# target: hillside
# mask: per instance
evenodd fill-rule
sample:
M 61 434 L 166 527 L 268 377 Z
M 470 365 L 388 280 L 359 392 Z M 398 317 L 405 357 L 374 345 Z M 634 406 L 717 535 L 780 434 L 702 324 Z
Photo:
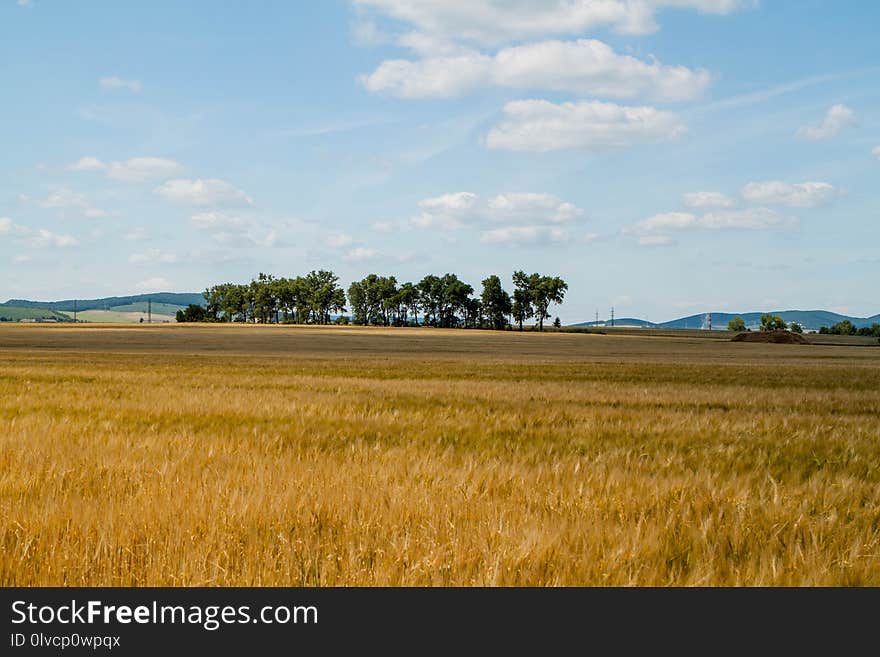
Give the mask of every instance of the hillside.
M 5 322 L 17 322 L 25 319 L 66 321 L 72 321 L 71 317 L 57 311 L 34 308 L 0 305 L 0 321 Z
M 130 306 L 137 304 L 136 311 L 146 312 L 147 301 L 151 301 L 155 312 L 157 305 L 173 306 L 173 312 L 190 304 L 203 305 L 205 300 L 201 293 L 156 293 L 85 300 L 37 301 L 14 299 L 0 305 L 0 312 L 5 307 L 31 308 L 61 311 L 114 310 L 122 306 L 127 307 L 123 312 L 135 311 Z M 166 313 L 171 308 L 164 308 L 162 312 Z
M 808 330 L 817 330 L 823 326 L 830 326 L 845 320 L 849 320 L 858 328 L 869 326 L 873 323 L 880 323 L 880 315 L 865 318 L 851 317 L 824 310 L 812 310 L 808 311 L 794 310 L 784 311 L 767 311 L 771 314 L 780 316 L 786 323 L 796 322 Z M 644 320 L 632 318 L 615 319 L 615 326 L 642 326 L 650 328 L 679 329 L 699 329 L 703 327 L 705 314 L 696 314 L 660 323 L 654 323 Z M 728 313 L 712 313 L 712 324 L 714 330 L 726 330 L 728 322 L 736 317 L 741 317 L 749 328 L 755 328 L 760 326 L 761 317 L 766 312 Z M 593 327 L 598 324 L 594 321 L 575 324 L 573 326 Z M 598 325 L 603 326 L 611 321 L 600 321 Z

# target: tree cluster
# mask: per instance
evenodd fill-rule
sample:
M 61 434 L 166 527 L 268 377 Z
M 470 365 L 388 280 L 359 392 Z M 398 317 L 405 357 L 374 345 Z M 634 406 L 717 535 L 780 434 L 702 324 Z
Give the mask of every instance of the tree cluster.
M 512 295 L 505 291 L 500 278 L 494 274 L 483 280 L 481 293 L 477 296 L 473 287 L 454 274 L 428 275 L 417 282 L 398 282 L 396 277 L 371 274 L 351 284 L 345 294 L 334 272 L 321 270 L 293 278 L 277 278 L 262 273 L 248 284 L 227 283 L 213 286 L 205 291 L 206 307 L 202 314 L 192 306 L 177 313 L 177 322 L 197 321 L 328 324 L 336 313 L 338 323 L 348 323 L 346 301 L 350 307 L 354 324 L 389 326 L 425 325 L 443 328 L 474 328 L 507 329 L 515 322 L 522 331 L 524 321 L 534 319 L 541 331 L 552 304 L 562 304 L 568 285 L 560 278 L 516 271 L 513 275 L 514 291 Z
M 869 327 L 862 327 L 857 329 L 853 323 L 849 320 L 844 320 L 829 327 L 824 326 L 819 329 L 819 334 L 842 335 L 855 335 L 880 338 L 880 324 L 874 323 Z
M 345 295 L 338 283 L 339 279 L 333 272 L 321 270 L 293 278 L 276 278 L 271 275 L 260 273 L 258 278 L 247 284 L 225 283 L 208 288 L 203 294 L 206 301 L 206 321 L 269 323 L 300 323 L 329 324 L 333 313 L 345 312 Z

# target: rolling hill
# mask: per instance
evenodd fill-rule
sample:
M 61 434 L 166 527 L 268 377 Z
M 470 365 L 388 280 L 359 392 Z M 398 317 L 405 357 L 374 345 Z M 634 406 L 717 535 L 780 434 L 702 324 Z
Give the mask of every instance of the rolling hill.
M 23 308 L 32 308 L 61 311 L 112 310 L 122 306 L 130 306 L 136 303 L 139 312 L 142 304 L 145 313 L 148 300 L 152 302 L 154 309 L 159 305 L 173 306 L 175 311 L 190 304 L 204 305 L 205 299 L 200 293 L 157 293 L 155 294 L 144 294 L 129 296 L 83 300 L 37 301 L 14 299 L 0 305 L 0 310 L 5 306 L 13 306 Z M 132 311 L 128 308 L 125 312 Z
M 63 313 L 52 310 L 36 308 L 5 305 L 0 305 L 0 321 L 5 322 L 17 322 L 23 320 L 53 320 L 63 322 L 73 321 L 72 318 Z
M 829 327 L 844 320 L 849 320 L 858 328 L 869 326 L 873 323 L 880 323 L 880 315 L 876 315 L 866 318 L 850 317 L 829 311 L 821 310 L 804 311 L 800 310 L 788 310 L 784 311 L 767 311 L 771 314 L 780 316 L 786 323 L 796 322 L 807 330 L 817 330 L 823 326 Z M 648 328 L 681 329 L 701 329 L 704 324 L 705 314 L 696 314 L 664 322 L 656 323 L 634 318 L 625 318 L 615 319 L 615 326 L 640 326 Z M 748 328 L 755 328 L 760 326 L 760 319 L 764 312 L 730 313 L 711 313 L 713 330 L 726 330 L 728 322 L 736 317 L 741 317 Z M 610 321 L 592 321 L 572 325 L 588 327 L 608 325 Z
M 154 322 L 174 321 L 176 312 L 190 304 L 204 305 L 204 299 L 200 293 L 157 293 L 83 300 L 37 301 L 16 299 L 0 304 L 0 321 L 20 321 L 24 319 L 49 320 L 72 322 L 75 309 L 77 313 L 77 320 L 81 322 L 98 322 L 127 323 L 147 321 L 149 309 Z

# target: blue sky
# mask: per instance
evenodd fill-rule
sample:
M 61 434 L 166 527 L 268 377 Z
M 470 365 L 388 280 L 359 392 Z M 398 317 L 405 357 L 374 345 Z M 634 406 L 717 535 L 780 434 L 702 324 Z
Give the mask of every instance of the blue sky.
M 199 291 L 216 282 L 248 280 L 261 271 L 288 276 L 330 267 L 347 283 L 372 271 L 408 280 L 452 270 L 474 285 L 495 272 L 508 283 L 514 268 L 560 275 L 571 285 L 559 315 L 567 323 L 615 313 L 658 321 L 696 312 L 826 308 L 863 317 L 880 312 L 876 289 L 880 238 L 880 3 L 812 0 L 368 0 L 321 2 L 233 2 L 0 0 L 0 298 L 85 298 L 156 291 Z

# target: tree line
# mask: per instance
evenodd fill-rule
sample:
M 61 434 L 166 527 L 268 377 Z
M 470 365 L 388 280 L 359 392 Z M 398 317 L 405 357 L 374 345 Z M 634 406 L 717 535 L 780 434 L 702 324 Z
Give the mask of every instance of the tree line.
M 429 274 L 417 282 L 398 282 L 397 277 L 370 274 L 350 285 L 346 293 L 339 283 L 339 277 L 331 271 L 321 270 L 293 278 L 276 277 L 262 273 L 248 284 L 223 283 L 207 288 L 203 294 L 205 306 L 191 305 L 177 313 L 177 322 L 233 322 L 311 324 L 348 323 L 382 326 L 430 326 L 442 328 L 482 328 L 502 330 L 517 326 L 521 331 L 525 321 L 534 320 L 539 330 L 543 330 L 551 305 L 563 303 L 568 284 L 560 277 L 515 271 L 512 276 L 513 294 L 508 294 L 497 274 L 482 280 L 482 288 L 478 296 L 472 286 L 450 272 L 440 276 Z
M 787 325 L 784 320 L 777 315 L 767 314 L 761 315 L 761 331 L 783 331 L 788 330 L 795 333 L 803 333 L 803 327 L 795 321 Z M 728 330 L 735 332 L 746 332 L 751 330 L 746 325 L 742 317 L 737 316 L 728 322 Z
M 844 320 L 829 327 L 825 326 L 820 327 L 819 334 L 842 335 L 854 335 L 880 338 L 880 324 L 875 322 L 869 327 L 856 328 L 854 324 L 849 320 Z

